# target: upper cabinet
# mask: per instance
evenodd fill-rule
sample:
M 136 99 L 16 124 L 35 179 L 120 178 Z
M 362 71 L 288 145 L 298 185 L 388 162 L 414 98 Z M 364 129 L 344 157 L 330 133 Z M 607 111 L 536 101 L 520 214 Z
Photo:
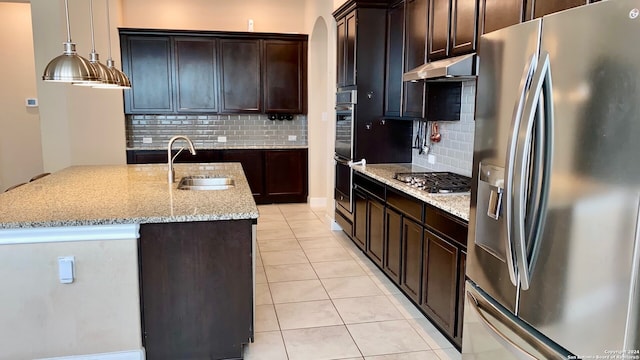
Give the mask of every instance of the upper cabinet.
M 527 0 L 525 19 L 527 20 L 541 17 L 552 13 L 561 11 L 595 2 L 600 0 Z
M 132 114 L 214 113 L 277 113 L 298 114 L 307 112 L 307 35 L 213 32 L 155 31 L 132 29 L 122 29 L 121 34 L 123 68 L 132 81 L 132 89 L 124 91 L 125 112 Z
M 125 108 L 125 113 L 170 113 L 174 111 L 173 92 L 173 68 L 171 39 L 167 36 L 124 36 L 121 42 L 121 50 L 123 62 L 123 70 L 135 86 L 135 90 L 128 90 L 124 92 Z
M 480 0 L 479 8 L 478 27 L 478 32 L 479 36 L 497 30 L 522 22 L 524 15 L 524 5 L 523 0 Z
M 356 10 L 353 10 L 337 22 L 337 51 L 338 55 L 337 60 L 337 87 L 356 86 L 356 33 L 357 29 L 356 22 Z
M 221 39 L 221 96 L 222 112 L 231 113 L 238 113 L 261 112 L 263 109 L 261 79 L 261 64 L 260 41 L 253 39 Z
M 476 24 L 478 4 L 478 0 L 430 0 L 429 5 L 428 57 L 429 61 L 437 60 L 451 56 L 455 56 L 475 51 L 476 45 Z
M 265 112 L 270 113 L 307 113 L 306 75 L 307 71 L 306 67 L 307 61 L 307 44 L 299 41 L 273 40 L 264 40 L 264 102 Z
M 388 10 L 387 23 L 387 40 L 386 59 L 384 115 L 390 117 L 399 117 L 401 114 L 401 103 L 403 80 L 402 82 L 404 54 L 404 2 L 399 2 L 393 6 Z
M 405 61 L 404 59 L 405 72 L 426 63 L 427 30 L 427 12 L 428 0 L 405 0 L 405 7 L 406 11 L 405 20 Z M 421 118 L 424 114 L 425 89 L 425 82 L 408 82 L 404 84 L 404 89 L 402 99 L 402 116 Z

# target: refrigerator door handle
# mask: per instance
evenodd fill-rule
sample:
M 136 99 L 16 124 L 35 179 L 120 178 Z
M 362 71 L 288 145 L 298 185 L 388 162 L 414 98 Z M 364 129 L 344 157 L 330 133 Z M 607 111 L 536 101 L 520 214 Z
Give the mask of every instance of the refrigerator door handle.
M 514 182 L 514 167 L 516 155 L 516 149 L 519 142 L 518 137 L 520 130 L 526 96 L 530 86 L 531 80 L 534 74 L 537 61 L 537 53 L 533 53 L 524 68 L 519 87 L 519 95 L 518 100 L 514 106 L 514 110 L 511 127 L 511 135 L 509 140 L 505 167 L 506 171 L 505 182 L 505 220 L 507 236 L 506 237 L 506 258 L 511 282 L 514 286 L 518 286 L 518 278 L 514 240 L 514 237 L 520 233 L 519 229 L 523 227 L 520 222 L 523 219 L 514 218 L 514 204 L 513 200 Z
M 514 166 L 514 173 L 516 192 L 513 199 L 513 214 L 518 225 L 516 229 L 517 235 L 514 239 L 515 251 L 519 277 L 522 291 L 529 289 L 532 275 L 537 258 L 549 192 L 549 180 L 551 169 L 553 138 L 553 112 L 550 61 L 548 52 L 543 51 L 539 59 L 529 93 L 527 97 L 524 109 L 523 123 L 519 130 L 518 138 L 523 141 L 518 141 Z

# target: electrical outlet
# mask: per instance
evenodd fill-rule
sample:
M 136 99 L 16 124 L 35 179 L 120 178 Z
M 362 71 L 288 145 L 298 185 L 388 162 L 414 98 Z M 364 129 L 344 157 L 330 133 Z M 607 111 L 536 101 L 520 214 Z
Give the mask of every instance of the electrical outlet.
M 288 135 L 288 141 L 297 141 L 297 136 L 295 135 Z
M 430 164 L 435 164 L 436 162 L 436 156 L 432 154 L 429 154 L 427 157 L 427 162 Z
M 142 142 L 145 144 L 151 144 L 153 142 L 152 137 L 143 137 Z
M 218 136 L 217 139 L 217 141 L 222 143 L 227 142 L 227 137 L 225 136 Z

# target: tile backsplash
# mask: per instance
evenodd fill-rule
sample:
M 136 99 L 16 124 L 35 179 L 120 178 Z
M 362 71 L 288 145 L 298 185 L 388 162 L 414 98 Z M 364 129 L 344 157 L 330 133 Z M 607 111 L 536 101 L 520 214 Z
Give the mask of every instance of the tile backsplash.
M 463 82 L 462 91 L 460 121 L 443 122 L 439 122 L 439 131 L 441 134 L 441 141 L 437 143 L 430 142 L 427 135 L 427 143 L 430 148 L 428 153 L 419 154 L 419 149 L 413 149 L 412 156 L 412 163 L 436 171 L 448 171 L 464 175 L 471 176 L 473 159 L 474 124 L 474 111 L 476 84 L 475 80 Z M 414 121 L 414 139 L 420 126 L 424 126 L 424 122 L 420 121 Z M 428 161 L 428 154 L 430 154 L 435 156 L 435 163 L 431 165 Z
M 138 149 L 165 149 L 169 139 L 175 135 L 186 135 L 193 141 L 195 148 L 214 148 L 276 146 L 304 146 L 308 145 L 307 128 L 307 117 L 303 115 L 294 115 L 294 120 L 269 120 L 265 114 L 240 114 L 238 115 L 126 115 L 126 124 L 127 147 Z M 226 136 L 226 142 L 218 142 L 218 136 Z

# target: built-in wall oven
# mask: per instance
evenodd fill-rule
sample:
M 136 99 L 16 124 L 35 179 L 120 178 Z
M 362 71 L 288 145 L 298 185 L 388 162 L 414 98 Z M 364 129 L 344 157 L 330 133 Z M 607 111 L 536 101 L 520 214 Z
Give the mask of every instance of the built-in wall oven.
M 351 164 L 353 157 L 353 129 L 356 111 L 356 98 L 357 94 L 356 90 L 348 90 L 346 91 L 339 91 L 336 95 L 336 118 L 335 159 L 336 166 L 335 173 L 335 195 L 337 216 L 336 221 L 342 226 L 345 231 L 350 232 L 344 227 L 349 225 L 345 221 L 352 222 L 352 173 Z

